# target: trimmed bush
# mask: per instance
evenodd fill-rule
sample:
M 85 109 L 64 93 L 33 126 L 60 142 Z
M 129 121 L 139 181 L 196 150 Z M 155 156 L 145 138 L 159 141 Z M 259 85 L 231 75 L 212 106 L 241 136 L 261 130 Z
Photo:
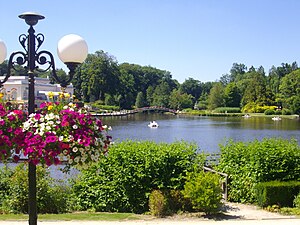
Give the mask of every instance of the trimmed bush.
M 262 207 L 277 205 L 280 207 L 292 207 L 295 196 L 299 193 L 300 189 L 300 182 L 293 181 L 285 182 L 275 181 L 271 181 L 269 182 L 265 182 L 257 184 L 255 188 L 256 192 L 256 196 L 258 205 Z
M 127 212 L 142 213 L 149 210 L 149 196 L 152 190 L 159 190 L 174 189 L 178 190 L 183 189 L 186 173 L 192 170 L 195 165 L 200 166 L 204 166 L 204 155 L 197 153 L 197 145 L 185 142 L 176 142 L 171 144 L 146 141 L 139 142 L 129 141 L 125 141 L 116 144 L 111 147 L 107 157 L 103 158 L 100 162 L 83 171 L 81 177 L 73 184 L 74 198 L 77 203 L 78 209 L 83 210 L 91 209 L 97 211 Z
M 221 107 L 214 109 L 214 111 L 212 112 L 217 113 L 240 113 L 241 111 L 239 107 Z
M 196 210 L 202 211 L 208 214 L 213 214 L 219 212 L 222 205 L 222 191 L 220 183 L 221 179 L 219 175 L 207 172 L 207 173 L 203 172 L 196 172 L 188 173 L 186 183 L 182 192 L 185 198 L 189 199 L 192 203 L 192 207 Z

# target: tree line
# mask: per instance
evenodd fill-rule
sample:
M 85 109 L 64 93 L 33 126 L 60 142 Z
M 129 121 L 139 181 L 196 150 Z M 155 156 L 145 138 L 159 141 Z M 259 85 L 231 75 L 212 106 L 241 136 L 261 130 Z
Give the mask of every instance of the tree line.
M 283 63 L 279 66 L 270 68 L 268 72 L 261 66 L 257 68 L 247 66 L 241 63 L 233 63 L 232 67 L 229 73 L 222 75 L 218 80 L 210 82 L 203 82 L 190 77 L 180 84 L 177 80 L 172 78 L 172 74 L 168 71 L 159 69 L 151 66 L 143 66 L 135 64 L 125 63 L 119 64 L 115 57 L 101 50 L 89 55 L 86 60 L 76 72 L 73 81 L 75 95 L 77 99 L 89 103 L 95 102 L 105 105 L 117 106 L 121 109 L 131 109 L 135 107 L 156 106 L 168 107 L 173 109 L 180 110 L 188 108 L 194 108 L 202 110 L 213 110 L 220 107 L 237 107 L 246 112 L 257 112 L 265 106 L 276 106 L 287 109 L 294 113 L 300 114 L 300 70 L 296 62 L 291 63 Z M 57 73 L 62 77 L 67 76 L 61 68 Z M 0 70 L 5 68 L 5 63 L 0 65 Z M 50 74 L 45 73 L 41 76 L 46 76 Z

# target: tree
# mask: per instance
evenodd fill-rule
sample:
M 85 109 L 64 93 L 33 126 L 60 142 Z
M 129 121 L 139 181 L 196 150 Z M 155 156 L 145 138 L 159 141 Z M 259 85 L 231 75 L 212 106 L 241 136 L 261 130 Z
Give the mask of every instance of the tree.
M 141 108 L 145 106 L 146 104 L 145 98 L 143 92 L 139 92 L 136 98 L 135 107 L 137 108 Z
M 195 101 L 199 98 L 202 92 L 201 82 L 192 78 L 187 78 L 180 86 L 180 91 L 183 93 L 189 94 L 193 96 L 194 97 Z
M 146 97 L 147 105 L 150 106 L 152 105 L 153 101 L 154 90 L 153 86 L 149 86 L 146 91 Z
M 223 85 L 219 82 L 215 82 L 213 86 L 208 97 L 208 108 L 212 110 L 213 109 L 224 106 L 224 89 Z
M 282 78 L 279 88 L 282 102 L 283 102 L 285 108 L 286 107 L 292 109 L 294 113 L 299 113 L 299 106 L 300 86 L 300 69 L 294 71 Z
M 239 89 L 237 87 L 236 83 L 232 82 L 225 87 L 224 94 L 225 106 L 228 107 L 240 107 L 241 97 L 241 95 Z
M 103 51 L 98 51 L 93 54 L 89 54 L 86 60 L 81 66 L 81 77 L 75 76 L 76 82 L 77 82 L 76 86 L 80 88 L 80 91 L 83 96 L 84 101 L 92 102 L 98 100 L 104 100 L 105 96 L 105 93 L 112 95 L 116 94 L 119 85 L 119 81 L 118 77 L 119 75 L 119 71 L 117 62 L 114 57 L 109 55 Z
M 235 81 L 244 74 L 246 73 L 247 67 L 243 64 L 233 63 L 233 65 L 230 71 L 230 82 Z
M 192 108 L 193 106 L 193 96 L 189 94 L 185 93 L 181 93 L 180 90 L 174 89 L 173 90 L 170 95 L 169 104 L 170 108 L 175 109 L 181 110 L 185 108 Z
M 266 80 L 265 76 L 255 71 L 251 72 L 248 72 L 247 75 L 248 78 L 245 91 L 243 95 L 242 101 L 242 105 L 244 106 L 249 103 L 254 103 L 258 105 L 265 105 L 267 104 L 266 93 Z
M 170 88 L 166 82 L 162 82 L 162 83 L 158 85 L 155 89 L 153 96 L 153 104 L 156 106 L 167 107 L 169 106 Z

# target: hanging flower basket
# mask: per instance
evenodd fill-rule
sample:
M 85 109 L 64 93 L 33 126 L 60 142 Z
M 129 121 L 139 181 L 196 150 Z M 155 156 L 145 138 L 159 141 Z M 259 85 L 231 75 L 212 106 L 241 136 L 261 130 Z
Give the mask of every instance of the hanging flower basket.
M 28 159 L 28 161 L 36 165 L 40 163 L 47 166 L 60 164 L 64 163 L 67 170 L 72 166 L 79 165 L 85 165 L 99 160 L 101 156 L 107 152 L 111 137 L 107 133 L 107 127 L 102 124 L 101 120 L 93 116 L 84 108 L 80 108 L 75 104 L 71 103 L 67 104 L 63 103 L 45 102 L 40 105 L 40 109 L 28 116 L 22 110 L 9 110 L 2 104 L 0 104 L 0 122 L 2 128 L 0 131 L 0 153 L 2 161 L 12 157 L 16 162 L 21 156 Z

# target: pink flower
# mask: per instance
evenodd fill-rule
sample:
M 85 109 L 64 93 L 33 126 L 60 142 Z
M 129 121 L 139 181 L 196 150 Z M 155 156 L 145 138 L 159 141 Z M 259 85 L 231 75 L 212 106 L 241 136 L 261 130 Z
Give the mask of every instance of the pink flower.
M 57 141 L 59 139 L 55 136 L 48 136 L 47 138 L 46 136 L 45 142 L 48 143 L 52 143 Z

